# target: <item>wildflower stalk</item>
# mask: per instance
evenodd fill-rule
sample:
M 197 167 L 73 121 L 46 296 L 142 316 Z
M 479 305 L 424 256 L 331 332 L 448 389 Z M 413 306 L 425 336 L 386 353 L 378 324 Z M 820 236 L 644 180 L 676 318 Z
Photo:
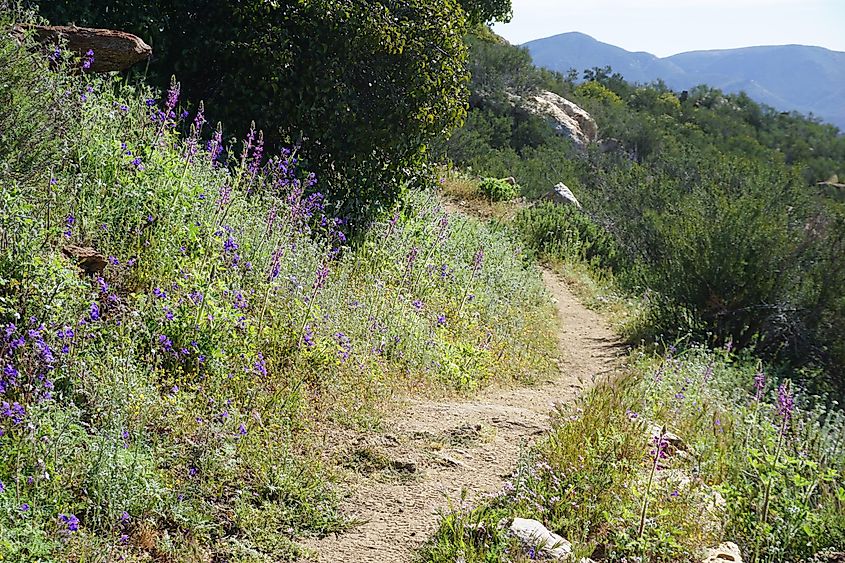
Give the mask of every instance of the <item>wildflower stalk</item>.
M 778 389 L 778 412 L 782 420 L 778 435 L 778 439 L 772 468 L 776 471 L 779 460 L 779 457 L 782 450 L 785 436 L 789 421 L 791 418 L 794 407 L 793 399 L 790 387 L 788 382 L 781 385 Z M 764 492 L 763 507 L 761 513 L 760 529 L 764 532 L 767 521 L 771 498 L 771 491 L 773 479 L 773 475 L 769 474 Z M 758 535 L 755 548 L 755 552 L 753 563 L 758 563 L 760 559 L 761 542 L 762 536 Z
M 664 424 L 661 430 L 660 435 L 656 437 L 653 461 L 641 509 L 639 526 L 637 536 L 640 540 L 644 532 L 645 522 L 648 507 L 650 498 L 650 493 L 654 478 L 658 465 L 663 453 L 664 441 L 666 433 L 666 428 Z M 646 550 L 643 545 L 643 552 Z

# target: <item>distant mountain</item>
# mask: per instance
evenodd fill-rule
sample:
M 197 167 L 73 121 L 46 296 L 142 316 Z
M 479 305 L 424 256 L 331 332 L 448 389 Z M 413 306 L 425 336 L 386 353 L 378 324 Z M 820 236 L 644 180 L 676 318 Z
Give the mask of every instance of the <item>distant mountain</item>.
M 845 130 L 845 52 L 832 51 L 819 47 L 797 45 L 765 46 L 734 49 L 687 52 L 663 58 L 644 52 L 632 52 L 596 40 L 588 35 L 572 32 L 529 42 L 522 45 L 528 49 L 537 65 L 556 71 L 565 72 L 572 68 L 581 71 L 595 67 L 610 66 L 631 82 L 646 83 L 662 78 L 672 89 L 681 90 L 704 84 L 730 92 L 744 91 L 753 99 L 783 111 L 795 111 L 816 116 Z

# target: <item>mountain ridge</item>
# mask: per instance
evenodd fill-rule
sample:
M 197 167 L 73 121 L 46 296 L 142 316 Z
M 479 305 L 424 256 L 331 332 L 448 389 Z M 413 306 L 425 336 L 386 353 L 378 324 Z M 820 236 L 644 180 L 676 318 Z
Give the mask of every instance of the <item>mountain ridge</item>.
M 579 73 L 589 68 L 609 66 L 630 82 L 649 83 L 660 79 L 673 89 L 686 90 L 702 83 L 731 93 L 744 91 L 753 99 L 782 111 L 796 111 L 818 117 L 845 132 L 845 52 L 834 51 L 821 47 L 796 44 L 755 46 L 724 49 L 686 51 L 662 58 L 644 51 L 629 51 L 617 46 L 599 41 L 582 32 L 568 32 L 522 44 L 529 52 L 537 65 L 563 73 L 574 67 Z

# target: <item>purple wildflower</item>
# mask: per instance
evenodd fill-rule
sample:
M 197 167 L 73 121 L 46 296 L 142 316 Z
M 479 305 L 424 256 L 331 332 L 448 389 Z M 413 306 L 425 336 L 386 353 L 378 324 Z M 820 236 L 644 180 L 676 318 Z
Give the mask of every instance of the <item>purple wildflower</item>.
M 59 514 L 59 520 L 65 527 L 65 533 L 72 533 L 78 531 L 79 527 L 79 520 L 75 515 L 71 514 Z
M 84 56 L 82 66 L 84 70 L 90 69 L 95 59 L 93 50 L 89 49 Z
M 91 321 L 99 321 L 101 317 L 100 314 L 100 309 L 98 304 L 95 302 L 91 304 L 89 311 L 89 316 Z
M 323 263 L 317 269 L 313 288 L 314 287 L 315 291 L 323 288 L 326 282 L 327 278 L 329 274 L 329 269 L 327 264 Z
M 794 409 L 794 399 L 788 384 L 785 382 L 778 387 L 778 395 L 777 399 L 778 407 L 778 413 L 784 421 L 784 424 L 788 423 L 792 416 Z

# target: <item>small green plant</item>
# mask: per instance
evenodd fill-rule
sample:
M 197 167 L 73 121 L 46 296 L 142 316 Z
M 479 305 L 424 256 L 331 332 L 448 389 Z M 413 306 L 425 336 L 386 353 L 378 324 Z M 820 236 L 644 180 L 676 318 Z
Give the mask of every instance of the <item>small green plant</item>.
M 518 184 L 512 183 L 507 179 L 485 178 L 479 184 L 479 189 L 482 194 L 490 200 L 495 202 L 512 200 L 518 197 L 520 193 L 520 188 Z
M 521 211 L 515 218 L 512 224 L 513 228 L 529 249 L 541 257 L 553 261 L 585 261 L 596 273 L 615 270 L 622 262 L 622 256 L 612 235 L 582 211 L 570 206 L 545 202 Z

